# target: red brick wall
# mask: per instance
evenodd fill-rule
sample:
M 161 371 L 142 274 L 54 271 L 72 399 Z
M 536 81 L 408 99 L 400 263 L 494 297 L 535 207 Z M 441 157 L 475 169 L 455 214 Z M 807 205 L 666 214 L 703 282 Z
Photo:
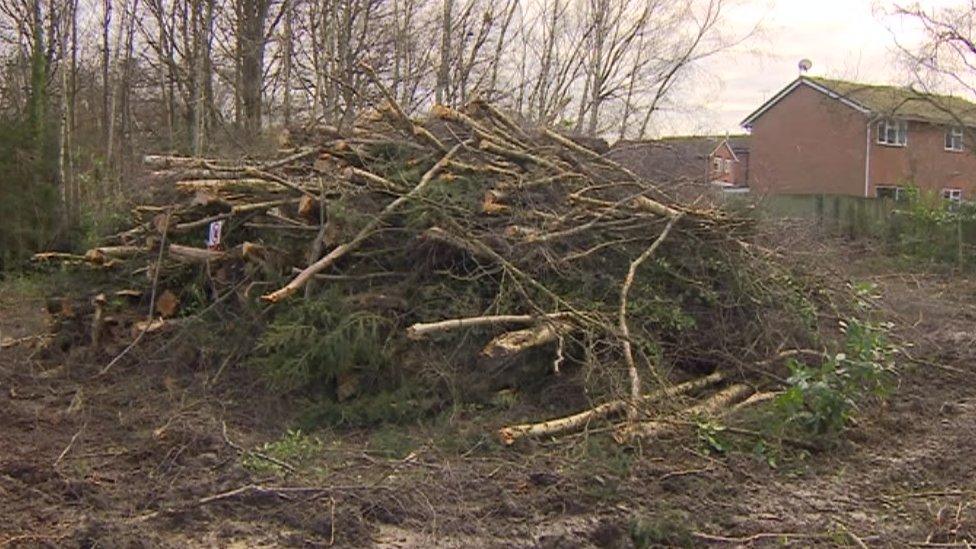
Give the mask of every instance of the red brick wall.
M 941 193 L 943 188 L 955 188 L 963 190 L 963 198 L 969 200 L 976 199 L 976 156 L 972 149 L 974 143 L 964 141 L 964 152 L 945 151 L 945 135 L 947 128 L 919 122 L 908 122 L 907 146 L 901 147 L 876 144 L 876 128 L 872 126 L 872 142 L 870 156 L 871 196 L 876 196 L 876 187 L 880 185 L 892 185 L 903 186 L 912 183 L 922 189 Z
M 755 194 L 832 194 L 864 196 L 867 116 L 805 85 L 801 85 L 754 121 L 750 148 L 749 185 Z
M 750 153 L 746 152 L 740 152 L 738 155 L 738 161 L 734 166 L 733 179 L 732 184 L 743 187 L 748 186 L 749 165 L 750 159 Z

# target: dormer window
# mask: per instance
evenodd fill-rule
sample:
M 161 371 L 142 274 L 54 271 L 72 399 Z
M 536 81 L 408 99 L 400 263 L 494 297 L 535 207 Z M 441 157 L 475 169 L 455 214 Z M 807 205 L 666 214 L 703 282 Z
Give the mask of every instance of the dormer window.
M 907 121 L 886 119 L 877 123 L 877 144 L 893 146 L 907 146 L 907 134 L 908 126 Z
M 962 128 L 951 128 L 946 132 L 945 141 L 945 150 L 950 151 L 959 152 L 963 151 L 963 141 L 964 133 Z

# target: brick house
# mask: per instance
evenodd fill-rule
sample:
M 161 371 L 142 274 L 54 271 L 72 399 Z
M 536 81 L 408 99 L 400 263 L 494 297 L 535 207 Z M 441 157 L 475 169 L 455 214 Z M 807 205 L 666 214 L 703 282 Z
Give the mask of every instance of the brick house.
M 829 194 L 869 197 L 897 197 L 906 185 L 916 185 L 921 189 L 936 192 L 951 200 L 976 200 L 976 158 L 972 148 L 976 125 L 976 105 L 956 97 L 919 94 L 907 88 L 871 85 L 803 76 L 787 86 L 745 119 L 741 124 L 749 130 L 752 139 L 748 183 L 755 194 Z
M 683 182 L 696 183 L 712 183 L 725 187 L 746 187 L 749 170 L 749 135 L 731 136 L 681 136 L 650 140 L 621 140 L 615 143 L 608 154 L 610 158 L 626 166 L 648 180 L 671 184 Z
M 748 186 L 750 151 L 750 137 L 746 135 L 737 135 L 724 137 L 711 152 L 708 158 L 708 181 L 724 187 L 732 187 L 743 188 Z

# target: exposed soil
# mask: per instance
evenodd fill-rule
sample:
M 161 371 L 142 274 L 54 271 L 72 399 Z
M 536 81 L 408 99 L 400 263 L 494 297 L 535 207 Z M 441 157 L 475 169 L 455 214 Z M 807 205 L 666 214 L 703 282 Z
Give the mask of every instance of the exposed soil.
M 776 469 L 743 447 L 720 456 L 707 456 L 691 434 L 653 443 L 639 452 L 627 452 L 582 436 L 554 445 L 527 445 L 505 450 L 491 444 L 476 413 L 458 415 L 449 429 L 431 426 L 400 432 L 323 434 L 323 455 L 287 477 L 269 467 L 247 468 L 240 452 L 280 438 L 288 420 L 285 403 L 270 398 L 246 372 L 231 366 L 214 388 L 205 388 L 216 366 L 201 367 L 190 350 L 171 349 L 164 360 L 147 356 L 138 366 L 121 366 L 102 378 L 95 375 L 108 359 L 77 349 L 51 360 L 25 346 L 0 351 L 0 546 L 104 547 L 419 546 L 630 547 L 634 536 L 665 544 L 905 546 L 914 543 L 949 546 L 976 540 L 976 281 L 958 276 L 894 274 L 872 277 L 883 288 L 884 304 L 916 361 L 900 360 L 899 388 L 884 409 L 864 410 L 842 444 L 828 452 L 785 455 Z M 44 301 L 9 284 L 0 288 L 0 329 L 6 338 L 44 331 Z

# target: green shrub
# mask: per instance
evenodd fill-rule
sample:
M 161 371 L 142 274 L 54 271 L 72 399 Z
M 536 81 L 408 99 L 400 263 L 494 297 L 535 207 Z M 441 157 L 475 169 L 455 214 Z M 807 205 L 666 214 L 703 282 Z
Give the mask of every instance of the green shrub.
M 787 381 L 789 387 L 775 402 L 775 409 L 781 430 L 798 432 L 803 435 L 820 437 L 834 435 L 843 430 L 860 402 L 870 398 L 882 399 L 888 394 L 892 379 L 891 349 L 886 338 L 887 325 L 877 325 L 857 320 L 841 322 L 845 335 L 845 351 L 828 358 L 819 366 L 812 366 L 792 359 L 788 364 L 791 374 Z
M 955 204 L 949 202 L 936 193 L 922 191 L 910 185 L 905 191 L 905 196 L 891 221 L 889 239 L 894 251 L 910 258 L 930 263 L 942 263 L 968 268 L 976 267 L 976 205 L 969 203 Z

